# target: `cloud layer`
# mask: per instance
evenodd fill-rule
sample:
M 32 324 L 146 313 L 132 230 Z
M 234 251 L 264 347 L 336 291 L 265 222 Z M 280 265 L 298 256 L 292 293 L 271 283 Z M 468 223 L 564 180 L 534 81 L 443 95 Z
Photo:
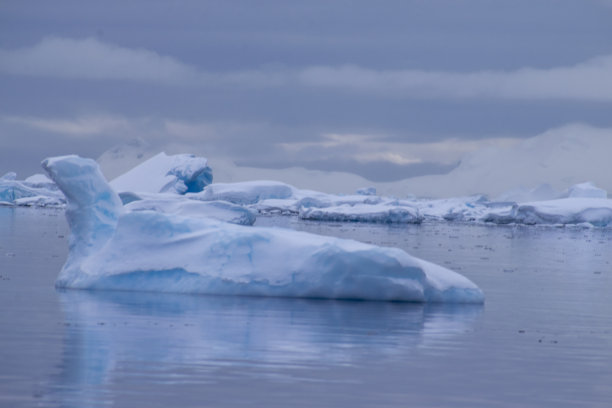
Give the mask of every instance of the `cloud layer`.
M 106 43 L 96 39 L 46 38 L 34 46 L 11 50 L 0 50 L 0 72 L 7 74 L 67 79 L 112 80 L 125 80 L 158 84 L 203 87 L 219 86 L 224 87 L 288 88 L 303 87 L 336 92 L 356 92 L 385 97 L 423 99 L 511 99 L 539 100 L 546 99 L 606 102 L 612 101 L 612 55 L 601 56 L 569 66 L 551 67 L 546 69 L 529 67 L 508 71 L 487 71 L 457 72 L 414 70 L 379 70 L 351 65 L 305 67 L 298 69 L 254 69 L 220 73 L 208 72 L 169 56 L 165 56 L 149 50 L 128 48 Z

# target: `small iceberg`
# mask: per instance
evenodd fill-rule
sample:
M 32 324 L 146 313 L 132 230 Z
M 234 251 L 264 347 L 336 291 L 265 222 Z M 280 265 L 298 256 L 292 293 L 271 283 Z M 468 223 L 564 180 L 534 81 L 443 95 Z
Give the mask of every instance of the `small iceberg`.
M 277 228 L 251 227 L 233 224 L 207 217 L 193 217 L 154 211 L 129 211 L 124 208 L 119 197 L 103 177 L 95 161 L 72 155 L 46 159 L 42 165 L 67 198 L 66 216 L 71 230 L 68 258 L 57 279 L 56 286 L 62 288 L 129 290 L 207 294 L 426 302 L 483 303 L 483 292 L 467 278 L 448 269 L 411 256 L 399 249 L 374 246 L 354 241 Z
M 551 225 L 569 225 L 584 224 L 599 227 L 606 227 L 612 225 L 612 200 L 607 198 L 607 191 L 599 188 L 593 182 L 586 182 L 571 186 L 562 194 L 560 198 L 527 202 L 511 203 L 511 206 L 497 208 L 483 216 L 482 221 L 500 224 L 508 224 L 512 223 L 530 225 L 546 224 Z
M 208 165 L 208 159 L 189 154 L 168 155 L 161 152 L 111 181 L 110 185 L 119 193 L 129 192 L 134 193 L 165 193 L 184 194 L 190 192 L 200 192 L 213 181 L 212 169 Z
M 322 208 L 317 208 L 313 207 L 309 208 L 302 207 L 299 212 L 299 218 L 307 220 L 342 222 L 364 222 L 393 224 L 397 223 L 412 224 L 419 224 L 423 219 L 416 208 L 407 206 L 376 204 L 358 204 L 354 205 L 344 204 L 344 205 Z
M 25 180 L 17 180 L 16 173 L 10 172 L 0 177 L 0 205 L 13 206 L 53 207 L 63 206 L 65 202 L 63 195 L 52 181 L 42 174 L 37 174 L 29 177 Z
M 483 221 L 501 224 L 508 224 L 513 223 L 531 225 L 543 224 L 556 225 L 565 225 L 588 224 L 597 227 L 604 227 L 612 225 L 612 200 L 603 198 L 590 198 L 576 197 L 536 202 L 516 204 L 508 209 L 501 209 L 490 213 L 483 217 Z

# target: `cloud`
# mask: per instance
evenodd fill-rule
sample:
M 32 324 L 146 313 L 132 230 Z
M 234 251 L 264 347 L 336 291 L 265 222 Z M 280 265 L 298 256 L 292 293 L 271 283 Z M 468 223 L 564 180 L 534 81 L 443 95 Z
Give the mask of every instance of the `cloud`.
M 324 133 L 320 141 L 308 142 L 279 143 L 278 146 L 289 155 L 296 157 L 309 157 L 320 159 L 324 158 L 331 159 L 342 157 L 363 163 L 374 162 L 385 162 L 400 165 L 407 165 L 423 163 L 434 163 L 444 165 L 451 165 L 458 162 L 465 154 L 484 147 L 508 147 L 518 143 L 520 139 L 509 137 L 492 137 L 482 140 L 449 138 L 436 142 L 399 142 L 389 141 L 383 136 L 379 135 Z
M 528 99 L 563 99 L 605 101 L 612 101 L 612 56 L 601 56 L 573 66 L 544 69 L 527 68 L 511 71 L 481 71 L 462 73 L 414 70 L 374 70 L 353 66 L 331 67 L 314 67 L 305 69 L 299 73 L 300 82 L 315 87 L 341 89 L 372 94 L 418 98 L 471 98 Z
M 24 126 L 29 128 L 63 135 L 78 138 L 87 138 L 93 135 L 98 135 L 112 133 L 124 133 L 133 127 L 133 124 L 125 118 L 115 116 L 103 115 L 88 115 L 69 119 L 61 118 L 46 118 L 26 116 L 5 116 L 0 119 L 4 123 Z
M 157 82 L 168 84 L 178 84 L 199 80 L 200 75 L 194 67 L 167 56 L 162 56 L 152 51 L 141 49 L 131 49 L 102 42 L 94 38 L 76 39 L 52 37 L 44 39 L 34 46 L 13 50 L 0 50 L 0 71 L 11 74 L 71 79 L 101 79 L 144 81 Z
M 0 50 L 0 73 L 70 79 L 125 80 L 170 85 L 185 85 L 202 87 L 219 86 L 246 88 L 300 87 L 321 89 L 336 92 L 354 92 L 377 96 L 422 99 L 514 99 L 537 100 L 548 99 L 611 102 L 612 98 L 612 55 L 600 56 L 574 65 L 548 68 L 525 68 L 509 71 L 484 71 L 462 72 L 413 70 L 376 70 L 352 65 L 307 67 L 299 69 L 267 68 L 216 73 L 204 71 L 169 56 L 164 56 L 149 50 L 128 48 L 110 44 L 94 39 L 46 38 L 34 46 L 13 50 Z

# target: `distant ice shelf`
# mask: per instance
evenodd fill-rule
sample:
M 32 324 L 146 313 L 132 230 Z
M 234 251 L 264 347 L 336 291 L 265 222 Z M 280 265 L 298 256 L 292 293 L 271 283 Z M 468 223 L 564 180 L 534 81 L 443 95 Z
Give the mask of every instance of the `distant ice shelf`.
M 443 267 L 411 256 L 399 249 L 380 247 L 354 241 L 322 236 L 284 229 L 242 226 L 207 217 L 184 216 L 171 211 L 128 210 L 124 207 L 119 197 L 103 177 L 95 161 L 74 156 L 63 156 L 44 160 L 43 167 L 67 197 L 66 215 L 71 229 L 70 248 L 68 258 L 57 279 L 57 287 L 89 289 L 134 290 L 230 295 L 275 296 L 392 301 L 482 303 L 485 297 L 480 289 L 464 276 Z

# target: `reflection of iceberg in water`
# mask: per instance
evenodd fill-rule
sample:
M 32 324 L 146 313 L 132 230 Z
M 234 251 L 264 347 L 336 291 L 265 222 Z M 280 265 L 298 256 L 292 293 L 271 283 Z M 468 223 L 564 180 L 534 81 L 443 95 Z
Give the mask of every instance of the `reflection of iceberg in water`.
M 148 378 L 143 392 L 155 394 L 155 384 L 216 381 L 218 374 L 228 367 L 240 370 L 247 367 L 261 378 L 267 375 L 283 376 L 284 370 L 298 370 L 305 368 L 353 365 L 365 360 L 393 358 L 410 353 L 414 348 L 436 346 L 436 339 L 446 339 L 463 333 L 473 325 L 483 309 L 481 305 L 439 305 L 270 298 L 199 296 L 134 292 L 91 291 L 67 291 L 58 293 L 65 315 L 66 334 L 64 359 L 59 387 L 60 398 L 69 406 L 82 406 L 96 400 L 102 407 L 105 400 L 112 405 L 114 392 L 135 372 Z

